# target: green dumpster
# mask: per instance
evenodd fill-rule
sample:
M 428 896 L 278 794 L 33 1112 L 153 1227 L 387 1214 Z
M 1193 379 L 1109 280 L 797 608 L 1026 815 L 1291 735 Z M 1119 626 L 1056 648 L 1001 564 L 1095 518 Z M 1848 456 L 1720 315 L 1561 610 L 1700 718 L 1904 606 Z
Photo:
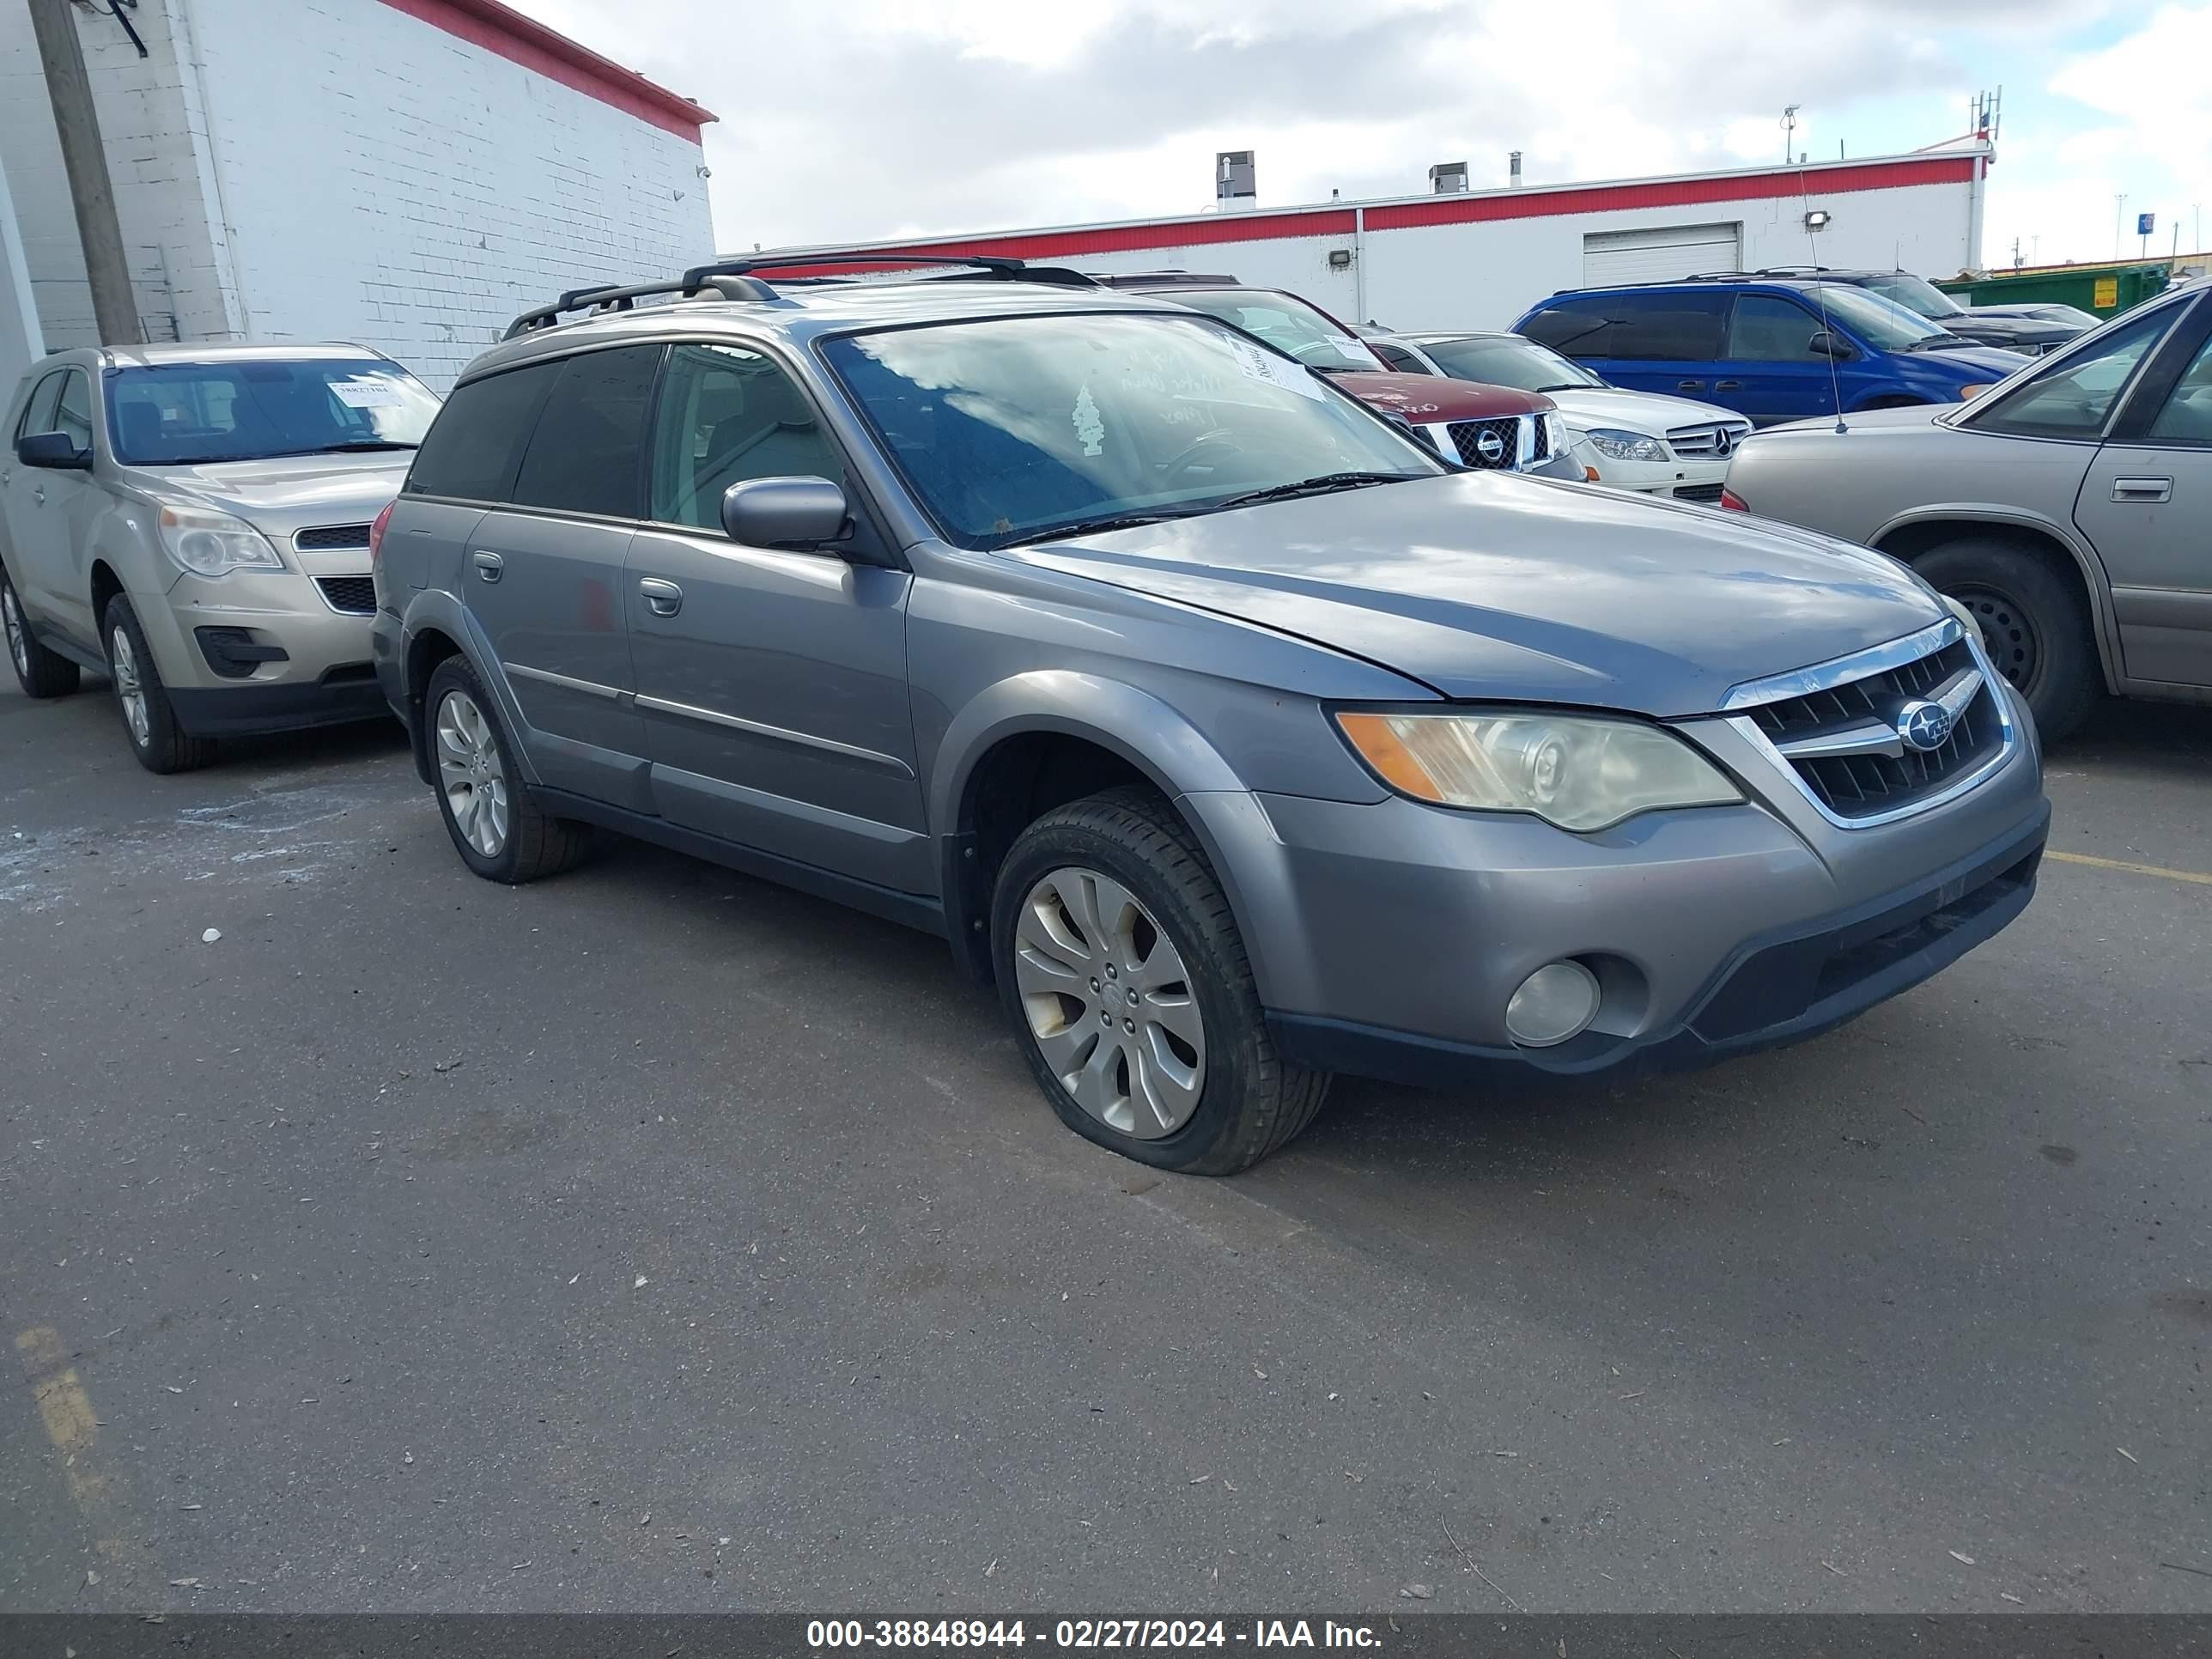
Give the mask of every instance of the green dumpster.
M 2125 264 L 2063 265 L 1995 273 L 1983 277 L 1937 280 L 1936 285 L 1967 306 L 2062 302 L 2108 319 L 2163 292 L 2170 283 L 2170 266 L 2165 262 Z

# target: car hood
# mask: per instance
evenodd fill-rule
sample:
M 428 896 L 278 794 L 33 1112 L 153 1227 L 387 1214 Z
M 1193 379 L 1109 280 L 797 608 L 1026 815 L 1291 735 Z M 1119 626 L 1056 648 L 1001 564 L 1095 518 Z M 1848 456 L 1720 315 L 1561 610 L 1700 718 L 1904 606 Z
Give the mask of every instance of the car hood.
M 2021 349 L 2034 354 L 2049 345 L 2071 341 L 2084 331 L 2062 324 L 2036 319 L 2001 315 L 1990 316 L 1978 312 L 1937 319 L 1937 325 L 1954 334 L 1990 346 Z
M 1992 383 L 2026 366 L 2033 359 L 2024 354 L 1984 344 L 1962 347 L 1926 349 L 1895 354 L 1899 358 L 1948 366 L 1959 371 L 1962 380 L 1984 380 Z
M 1747 418 L 1737 411 L 1688 399 L 1613 388 L 1572 388 L 1548 393 L 1570 426 L 1585 429 L 1595 427 L 1614 427 L 1657 437 L 1680 427 L 1722 423 L 1748 425 Z
M 396 495 L 413 458 L 412 451 L 377 451 L 358 455 L 319 455 L 131 469 L 131 474 L 161 494 L 183 493 L 241 518 L 270 533 L 285 534 L 308 526 L 366 524 Z
M 1948 429 L 1938 426 L 1942 416 L 1958 412 L 1961 404 L 1919 404 L 1863 411 L 1845 416 L 1846 434 L 1856 430 L 1886 430 L 1911 428 Z M 1833 416 L 1820 416 L 1765 427 L 1745 441 L 1746 445 L 1764 442 L 1771 436 L 1797 433 L 1835 434 L 1836 420 Z
M 1549 397 L 1521 390 L 1432 375 L 1382 372 L 1350 371 L 1330 374 L 1327 378 L 1341 389 L 1378 410 L 1419 425 L 1544 412 L 1555 406 Z
M 1917 631 L 1945 614 L 1901 566 L 1881 555 L 1773 522 L 1482 471 L 1446 475 L 1009 550 L 1004 556 L 1264 625 L 1382 665 L 1455 699 L 1536 701 L 1626 709 L 1665 718 L 1713 712 L 1733 685 L 1826 660 Z

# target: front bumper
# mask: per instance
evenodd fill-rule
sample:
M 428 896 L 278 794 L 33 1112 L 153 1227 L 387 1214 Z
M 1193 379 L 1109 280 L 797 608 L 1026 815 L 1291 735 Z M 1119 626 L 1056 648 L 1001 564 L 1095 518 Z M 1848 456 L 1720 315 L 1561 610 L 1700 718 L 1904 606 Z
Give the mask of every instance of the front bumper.
M 1998 933 L 2024 910 L 2033 896 L 2048 828 L 2048 807 L 2027 826 L 1963 862 L 1879 902 L 1747 939 L 1729 954 L 1674 1023 L 1634 1037 L 1591 1031 L 1557 1048 L 1540 1049 L 1455 1042 L 1376 1024 L 1316 1016 L 1270 1012 L 1267 1021 L 1279 1054 L 1297 1064 L 1429 1087 L 1461 1086 L 1495 1078 L 1502 1069 L 1559 1075 L 1644 1073 L 1688 1067 L 1814 1036 L 1925 981 Z
M 298 691 L 356 676 L 372 684 L 369 614 L 336 611 L 314 576 L 288 571 L 237 571 L 216 579 L 180 574 L 160 597 L 132 593 L 133 602 L 165 685 L 172 692 L 202 690 L 227 696 L 282 686 Z M 273 653 L 260 661 L 240 660 Z
M 1601 455 L 1583 434 L 1577 434 L 1568 451 L 1579 477 L 1586 477 L 1583 468 L 1593 470 L 1599 475 L 1592 481 L 1607 487 L 1707 504 L 1716 503 L 1729 471 L 1729 458 L 1656 462 L 1620 460 Z
M 1208 791 L 1181 798 L 1230 891 L 1268 1014 L 1286 1054 L 1316 1066 L 1431 1082 L 1497 1066 L 1568 1073 L 1685 1062 L 1809 1036 L 1923 980 L 2007 924 L 2027 902 L 2050 814 L 2032 740 L 1960 797 L 1897 821 L 1849 829 L 1829 821 L 1722 720 L 1680 728 L 1747 785 L 1743 805 L 1649 813 L 1593 835 L 1571 835 L 1522 815 L 1454 812 L 1395 796 L 1369 804 Z M 1579 960 L 1598 977 L 1604 1000 L 1589 1030 L 1554 1048 L 1517 1048 L 1504 1030 L 1506 1003 L 1528 974 L 1564 957 Z

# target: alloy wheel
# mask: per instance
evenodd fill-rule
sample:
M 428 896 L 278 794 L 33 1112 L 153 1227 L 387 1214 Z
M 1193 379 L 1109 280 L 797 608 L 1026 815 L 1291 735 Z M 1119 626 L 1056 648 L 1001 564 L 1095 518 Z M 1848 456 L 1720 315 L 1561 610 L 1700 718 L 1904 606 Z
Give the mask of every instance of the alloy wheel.
M 449 690 L 441 702 L 435 724 L 440 786 L 453 823 L 469 845 L 486 858 L 496 858 L 505 848 L 508 835 L 508 787 L 496 738 L 489 720 L 471 697 L 461 690 Z
M 1146 906 L 1119 882 L 1094 870 L 1071 866 L 1053 871 L 1031 886 L 1015 925 L 1015 978 L 1030 1032 L 1052 1072 L 1079 1107 L 1110 1127 L 1139 1139 L 1159 1139 L 1183 1127 L 1199 1106 L 1206 1078 L 1206 1036 L 1188 970 L 1172 939 Z
M 152 738 L 147 696 L 127 630 L 118 626 L 112 630 L 109 652 L 115 692 L 134 744 L 143 750 L 149 746 Z
M 27 635 L 12 585 L 0 581 L 0 623 L 3 623 L 10 658 L 19 675 L 27 679 L 30 674 Z

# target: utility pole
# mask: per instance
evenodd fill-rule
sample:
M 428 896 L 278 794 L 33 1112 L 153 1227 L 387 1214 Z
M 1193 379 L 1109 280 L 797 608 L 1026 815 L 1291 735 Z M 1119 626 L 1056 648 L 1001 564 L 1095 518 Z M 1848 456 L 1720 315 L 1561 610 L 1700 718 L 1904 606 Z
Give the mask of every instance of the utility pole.
M 143 339 L 105 153 L 71 0 L 30 0 L 29 9 L 63 155 L 92 295 L 97 329 L 103 344 L 138 344 Z

